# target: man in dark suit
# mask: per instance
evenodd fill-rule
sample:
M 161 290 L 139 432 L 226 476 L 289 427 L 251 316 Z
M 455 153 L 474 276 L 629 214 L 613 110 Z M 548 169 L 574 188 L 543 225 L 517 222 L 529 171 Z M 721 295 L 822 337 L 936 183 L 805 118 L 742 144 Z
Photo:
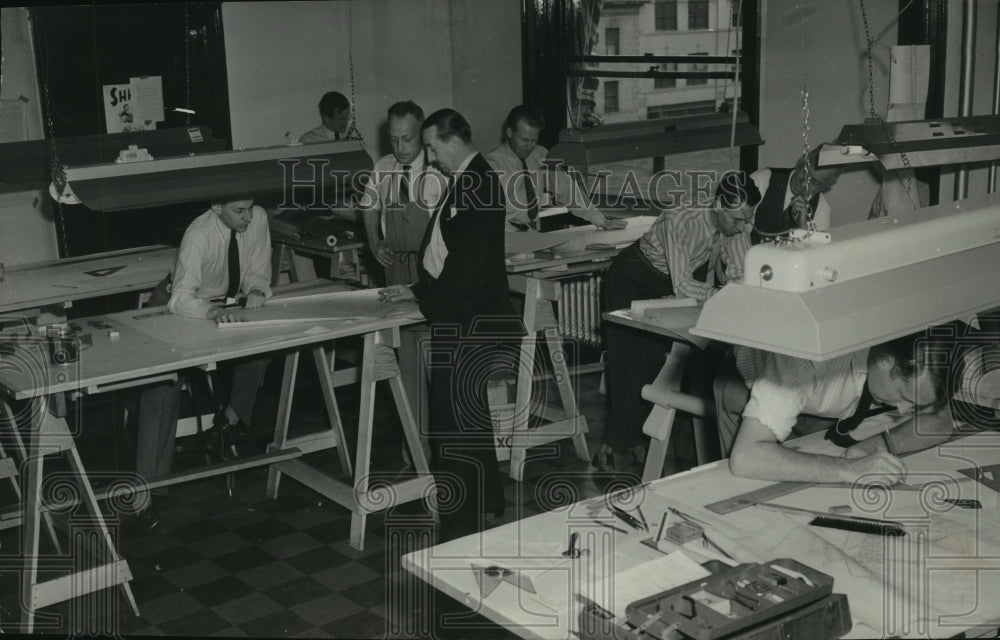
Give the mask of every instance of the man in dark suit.
M 384 301 L 416 298 L 431 327 L 430 437 L 433 469 L 442 488 L 441 541 L 480 531 L 502 515 L 504 504 L 501 477 L 495 455 L 487 394 L 487 381 L 509 372 L 516 362 L 517 346 L 523 333 L 520 321 L 511 303 L 504 261 L 505 203 L 499 178 L 471 142 L 471 130 L 467 121 L 456 110 L 444 109 L 431 114 L 423 123 L 422 140 L 448 181 L 422 241 L 420 281 L 411 288 L 399 284 L 382 290 Z

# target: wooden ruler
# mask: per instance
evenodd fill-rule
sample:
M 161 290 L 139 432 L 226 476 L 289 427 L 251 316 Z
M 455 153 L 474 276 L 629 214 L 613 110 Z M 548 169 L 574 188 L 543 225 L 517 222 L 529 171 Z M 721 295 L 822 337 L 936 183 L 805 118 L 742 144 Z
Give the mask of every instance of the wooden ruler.
M 761 502 L 767 502 L 774 498 L 778 498 L 812 486 L 820 485 L 826 487 L 850 489 L 856 485 L 848 483 L 817 483 L 795 482 L 780 482 L 706 505 L 705 508 L 717 514 L 726 514 L 737 511 Z M 869 487 L 880 486 L 889 491 L 921 491 L 927 483 L 917 484 L 898 483 L 889 487 L 882 485 L 868 485 Z M 950 482 L 965 482 L 976 478 L 972 477 L 974 469 L 963 469 L 958 471 L 971 477 L 956 477 L 950 478 Z M 1000 464 L 996 467 L 1000 471 Z M 1000 491 L 1000 487 L 994 489 Z

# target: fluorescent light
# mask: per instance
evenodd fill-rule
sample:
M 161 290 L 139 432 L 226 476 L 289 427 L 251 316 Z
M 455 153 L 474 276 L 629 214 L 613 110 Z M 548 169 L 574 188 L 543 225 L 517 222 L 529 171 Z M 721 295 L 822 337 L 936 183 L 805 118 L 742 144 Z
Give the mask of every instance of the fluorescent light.
M 745 281 L 730 283 L 706 302 L 692 334 L 817 361 L 825 360 L 924 329 L 929 325 L 959 319 L 1000 305 L 1000 200 L 992 195 L 910 212 L 893 218 L 882 218 L 831 229 L 829 244 L 810 244 L 804 240 L 752 247 L 745 258 Z

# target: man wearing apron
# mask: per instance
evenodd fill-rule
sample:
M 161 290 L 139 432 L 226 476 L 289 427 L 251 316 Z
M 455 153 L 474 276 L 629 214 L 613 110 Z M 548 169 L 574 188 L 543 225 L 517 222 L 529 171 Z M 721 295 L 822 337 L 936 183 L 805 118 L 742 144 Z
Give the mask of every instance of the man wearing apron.
M 418 280 L 418 251 L 444 179 L 428 166 L 427 155 L 422 146 L 420 132 L 424 117 L 422 109 L 411 101 L 394 103 L 388 110 L 388 123 L 393 152 L 379 159 L 374 168 L 372 181 L 361 198 L 365 227 L 371 251 L 376 259 L 385 269 L 385 284 L 412 284 Z
M 375 165 L 371 181 L 360 198 L 360 203 L 369 246 L 375 258 L 385 268 L 385 285 L 412 284 L 419 281 L 420 249 L 424 235 L 446 180 L 437 170 L 430 166 L 421 138 L 421 130 L 424 119 L 423 110 L 411 100 L 394 103 L 388 110 L 388 122 L 392 153 L 382 156 Z M 422 434 L 426 434 L 429 420 L 428 404 L 425 394 L 428 386 L 420 359 L 420 344 L 431 337 L 426 323 L 401 328 L 398 358 L 404 386 Z M 405 443 L 402 454 L 406 463 L 411 464 Z M 422 437 L 425 450 L 429 453 L 426 437 Z

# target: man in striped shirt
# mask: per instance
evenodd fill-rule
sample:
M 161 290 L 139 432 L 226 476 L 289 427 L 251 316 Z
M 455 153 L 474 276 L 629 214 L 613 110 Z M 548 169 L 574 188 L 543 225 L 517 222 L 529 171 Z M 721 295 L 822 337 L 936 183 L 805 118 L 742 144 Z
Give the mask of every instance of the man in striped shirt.
M 742 278 L 743 256 L 750 245 L 748 224 L 761 195 L 745 172 L 731 171 L 722 176 L 713 201 L 696 206 L 664 211 L 644 235 L 615 258 L 605 277 L 605 310 L 628 308 L 632 301 L 674 295 L 704 301 L 728 280 Z M 593 458 L 593 466 L 603 470 L 615 469 L 614 454 L 630 451 L 638 463 L 643 462 L 645 449 L 639 440 L 642 427 L 651 406 L 640 398 L 641 388 L 656 376 L 671 341 L 658 335 L 608 324 L 606 328 L 608 355 L 608 385 L 609 411 L 601 448 Z
M 955 354 L 954 341 L 923 339 L 924 334 L 916 334 L 823 362 L 815 362 L 740 346 L 735 347 L 735 363 L 741 381 L 720 374 L 715 386 L 720 439 L 725 452 L 735 436 L 729 463 L 734 475 L 777 481 L 830 482 L 872 481 L 892 485 L 904 479 L 907 468 L 895 454 L 927 448 L 947 439 L 954 430 L 949 401 L 949 380 L 961 379 L 954 370 L 962 361 Z M 790 434 L 804 435 L 826 428 L 828 439 L 845 448 L 841 456 L 802 452 L 781 444 Z M 896 413 L 881 428 L 861 425 L 864 418 L 892 408 Z

